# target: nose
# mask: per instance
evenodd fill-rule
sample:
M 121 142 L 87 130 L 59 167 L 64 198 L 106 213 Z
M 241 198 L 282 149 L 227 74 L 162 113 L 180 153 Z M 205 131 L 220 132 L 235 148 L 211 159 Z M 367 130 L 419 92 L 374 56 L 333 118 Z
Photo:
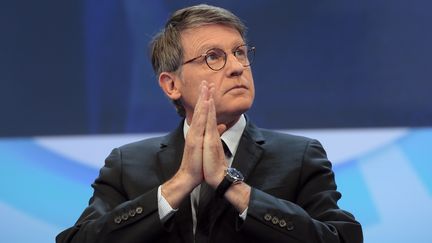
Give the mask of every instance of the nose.
M 227 55 L 227 61 L 226 65 L 227 75 L 230 77 L 241 76 L 245 68 L 242 63 L 240 63 L 236 57 L 232 54 L 231 55 Z

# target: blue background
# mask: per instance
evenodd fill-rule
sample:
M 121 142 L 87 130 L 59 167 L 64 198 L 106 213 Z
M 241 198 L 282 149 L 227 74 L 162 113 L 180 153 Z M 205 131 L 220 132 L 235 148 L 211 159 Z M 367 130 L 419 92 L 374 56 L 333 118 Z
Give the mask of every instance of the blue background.
M 429 94 L 432 89 L 431 49 L 432 38 L 430 9 L 432 5 L 429 1 L 416 0 L 408 2 L 399 0 L 325 1 L 264 1 L 207 1 L 232 10 L 241 17 L 249 27 L 248 40 L 257 47 L 257 56 L 253 68 L 257 91 L 254 107 L 249 114 L 259 125 L 270 128 L 316 128 L 404 126 L 430 126 L 432 119 L 432 108 Z M 118 0 L 57 1 L 53 0 L 1 2 L 2 34 L 0 41 L 0 108 L 2 113 L 0 136 L 20 136 L 52 134 L 87 134 L 153 132 L 167 131 L 178 123 L 177 116 L 159 88 L 149 62 L 148 44 L 151 38 L 162 26 L 172 11 L 199 1 L 160 1 Z
M 248 41 L 258 48 L 253 70 L 257 92 L 254 107 L 248 114 L 258 126 L 275 129 L 303 129 L 315 132 L 332 131 L 352 134 L 350 128 L 355 128 L 357 133 L 369 128 L 406 128 L 404 135 L 361 153 L 354 154 L 335 164 L 338 185 L 343 194 L 341 206 L 353 212 L 364 226 L 366 242 L 432 242 L 428 221 L 432 216 L 432 162 L 427 158 L 432 148 L 432 108 L 430 94 L 432 87 L 431 57 L 432 53 L 431 2 L 423 0 L 403 1 L 399 0 L 327 1 L 300 0 L 296 1 L 223 1 L 206 1 L 229 9 L 243 19 L 249 28 Z M 152 37 L 163 25 L 171 12 L 181 7 L 200 3 L 196 1 L 76 0 L 65 1 L 45 0 L 35 1 L 15 0 L 0 3 L 0 214 L 9 220 L 0 221 L 0 242 L 51 242 L 59 231 L 72 225 L 84 208 L 91 193 L 90 186 L 105 158 L 100 156 L 98 164 L 91 166 L 37 142 L 53 135 L 71 135 L 60 138 L 73 142 L 81 134 L 75 153 L 90 153 L 83 144 L 102 134 L 118 134 L 112 141 L 124 141 L 124 134 L 138 134 L 144 137 L 171 130 L 179 120 L 171 104 L 160 90 L 149 62 L 148 44 Z M 100 149 L 106 156 L 112 146 L 122 145 L 114 143 Z M 355 143 L 366 145 L 371 142 L 365 139 Z M 353 142 L 340 139 L 340 145 Z M 104 141 L 103 136 L 93 146 Z

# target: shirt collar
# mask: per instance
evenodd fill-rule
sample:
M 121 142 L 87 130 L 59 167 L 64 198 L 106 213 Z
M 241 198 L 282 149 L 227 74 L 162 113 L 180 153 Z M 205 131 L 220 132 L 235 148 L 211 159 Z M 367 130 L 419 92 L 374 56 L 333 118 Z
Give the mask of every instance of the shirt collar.
M 243 114 L 241 116 L 237 122 L 230 128 L 222 134 L 221 139 L 225 142 L 233 156 L 234 157 L 236 153 L 240 140 L 242 134 L 246 126 L 246 120 Z M 186 119 L 183 128 L 184 136 L 186 139 L 186 135 L 190 127 L 187 123 Z

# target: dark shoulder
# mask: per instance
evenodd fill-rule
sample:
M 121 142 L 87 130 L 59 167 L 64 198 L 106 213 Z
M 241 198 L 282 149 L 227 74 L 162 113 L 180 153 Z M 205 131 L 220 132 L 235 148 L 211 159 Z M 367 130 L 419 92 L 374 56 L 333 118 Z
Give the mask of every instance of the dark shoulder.
M 148 151 L 146 152 L 153 151 L 157 151 L 160 149 L 162 141 L 165 139 L 166 135 L 164 136 L 160 136 L 152 137 L 141 140 L 123 145 L 118 148 L 124 153 L 139 151 Z
M 312 138 L 276 131 L 264 129 L 260 129 L 262 134 L 265 139 L 265 144 L 263 145 L 269 152 L 278 153 L 296 153 L 303 154 L 307 151 L 312 152 L 310 151 L 317 152 L 325 156 L 327 155 L 321 143 L 317 140 Z
M 310 138 L 306 137 L 287 133 L 273 130 L 265 129 L 260 129 L 260 131 L 265 139 L 267 144 L 268 143 L 279 143 L 298 144 L 302 144 L 306 145 L 311 142 L 317 140 Z

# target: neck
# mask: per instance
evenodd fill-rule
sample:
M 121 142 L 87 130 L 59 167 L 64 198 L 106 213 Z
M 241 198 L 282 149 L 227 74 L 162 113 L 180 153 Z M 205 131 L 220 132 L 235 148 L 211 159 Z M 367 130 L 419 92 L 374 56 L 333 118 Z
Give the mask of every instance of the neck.
M 226 126 L 226 130 L 227 130 L 236 124 L 237 122 L 240 118 L 240 116 L 238 116 L 233 119 L 226 121 L 220 121 L 220 122 L 218 121 L 217 123 L 218 125 L 223 124 Z

